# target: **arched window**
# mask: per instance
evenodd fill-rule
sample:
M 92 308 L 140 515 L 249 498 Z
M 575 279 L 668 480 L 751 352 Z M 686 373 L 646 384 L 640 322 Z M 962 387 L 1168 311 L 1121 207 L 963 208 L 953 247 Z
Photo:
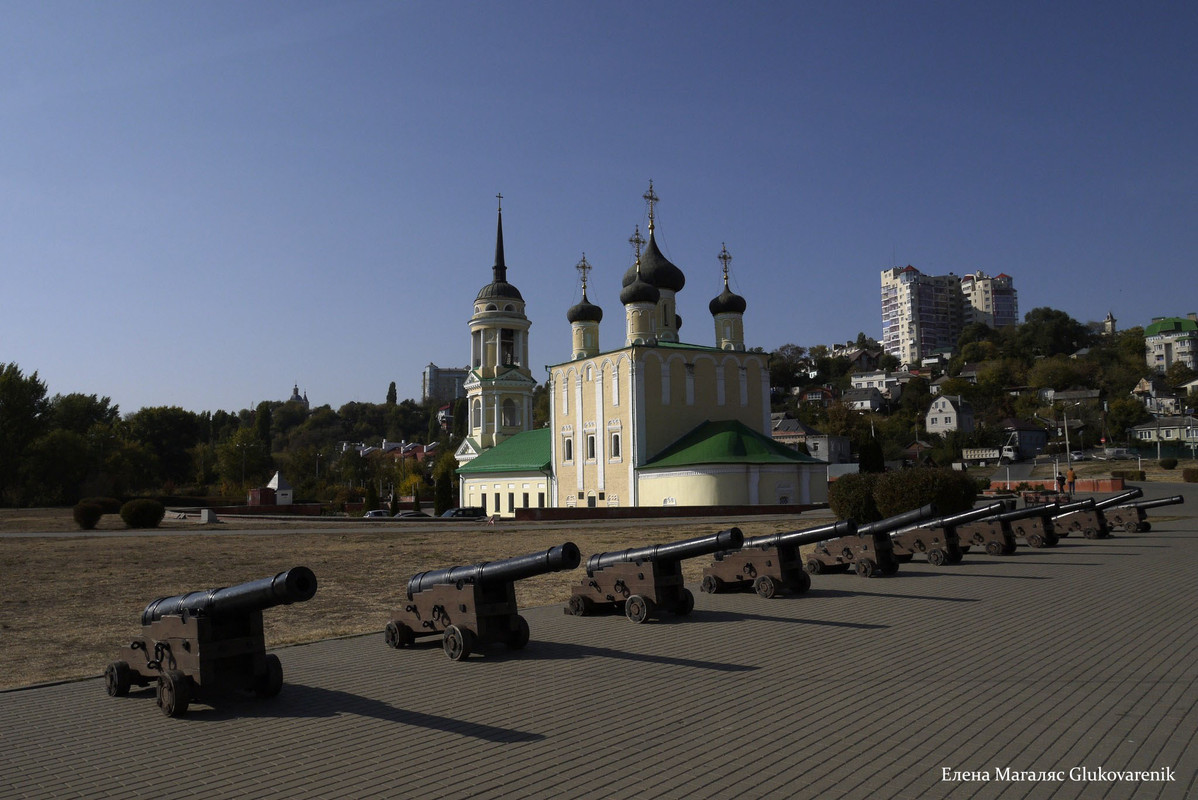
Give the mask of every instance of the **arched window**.
M 478 429 L 482 427 L 482 403 L 480 399 L 475 399 L 472 405 L 471 416 L 471 428 Z
M 619 432 L 613 432 L 611 435 L 610 454 L 611 458 L 616 459 L 621 458 L 621 438 Z
M 506 427 L 513 427 L 519 425 L 516 402 L 509 398 L 503 401 L 502 406 L 502 424 Z
M 572 438 L 567 438 L 564 440 L 563 457 L 563 462 L 571 462 L 573 458 Z
M 587 450 L 586 459 L 595 459 L 596 455 L 596 447 L 595 436 L 592 434 L 587 436 L 586 443 Z

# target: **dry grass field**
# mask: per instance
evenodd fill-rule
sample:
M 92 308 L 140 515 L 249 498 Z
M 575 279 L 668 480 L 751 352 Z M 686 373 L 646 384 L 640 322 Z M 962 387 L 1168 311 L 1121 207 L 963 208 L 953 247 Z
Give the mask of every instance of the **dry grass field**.
M 567 541 L 576 542 L 585 559 L 589 554 L 703 536 L 734 524 L 749 536 L 822 524 L 831 518 L 826 511 L 793 517 L 772 516 L 739 520 L 706 519 L 557 524 L 405 523 L 379 522 L 244 522 L 228 518 L 217 524 L 202 526 L 195 521 L 168 519 L 154 532 L 127 532 L 118 516 L 105 516 L 93 535 L 80 535 L 68 509 L 0 509 L 0 548 L 0 574 L 5 577 L 0 604 L 0 689 L 99 675 L 118 649 L 140 632 L 139 615 L 147 603 L 161 597 L 264 578 L 298 565 L 309 566 L 317 576 L 320 589 L 311 601 L 264 612 L 268 647 L 362 633 L 381 632 L 393 608 L 402 601 L 407 578 L 420 570 L 488 561 L 540 551 Z M 566 602 L 572 584 L 586 573 L 581 569 L 516 582 L 519 606 L 532 607 Z M 685 561 L 687 582 L 698 582 L 705 559 Z M 52 534 L 34 537 L 11 535 L 31 532 Z

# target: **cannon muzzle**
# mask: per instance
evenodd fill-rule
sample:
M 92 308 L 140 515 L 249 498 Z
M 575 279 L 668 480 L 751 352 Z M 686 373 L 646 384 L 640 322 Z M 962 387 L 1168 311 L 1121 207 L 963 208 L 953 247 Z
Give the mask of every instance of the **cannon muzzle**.
M 742 547 L 746 549 L 753 547 L 772 547 L 784 544 L 798 546 L 815 543 L 833 538 L 857 534 L 858 529 L 855 522 L 851 520 L 844 520 L 818 527 L 777 533 L 744 540 Z
M 935 504 L 928 504 L 921 507 L 880 520 L 862 525 L 857 526 L 857 535 L 871 535 L 891 532 L 929 518 L 936 514 Z
M 1132 489 L 1095 501 L 1095 509 L 1103 509 L 1123 505 L 1128 502 L 1142 496 L 1143 492 L 1138 486 Z
M 1052 517 L 1059 513 L 1059 503 L 1049 503 L 1047 504 L 1026 506 L 1021 509 L 1015 509 L 1010 511 L 995 515 L 994 519 L 1003 522 L 1011 522 L 1034 517 Z
M 1136 507 L 1142 509 L 1146 509 L 1164 506 L 1184 503 L 1184 497 L 1180 495 L 1176 495 L 1171 497 L 1140 500 L 1121 504 L 1128 507 Z
M 147 625 L 167 615 L 202 616 L 215 619 L 228 618 L 254 611 L 261 611 L 275 606 L 307 601 L 313 597 L 317 589 L 317 579 L 308 567 L 298 566 L 274 576 L 229 587 L 196 592 L 158 599 L 147 605 L 142 615 L 142 624 Z
M 407 589 L 408 599 L 412 599 L 415 594 L 439 584 L 492 584 L 510 582 L 533 576 L 576 568 L 580 562 L 580 551 L 574 543 L 568 542 L 544 551 L 498 561 L 420 572 L 410 578 Z
M 643 561 L 649 562 L 658 561 L 682 560 L 723 551 L 740 549 L 745 538 L 739 528 L 734 527 L 714 534 L 670 543 L 591 555 L 586 564 L 588 575 L 592 575 L 594 571 L 615 563 Z

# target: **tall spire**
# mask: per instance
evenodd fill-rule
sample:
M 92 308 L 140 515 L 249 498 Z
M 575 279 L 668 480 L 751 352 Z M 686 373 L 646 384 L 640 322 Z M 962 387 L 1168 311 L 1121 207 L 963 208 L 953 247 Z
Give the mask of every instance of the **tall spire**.
M 493 278 L 494 282 L 506 282 L 506 266 L 504 256 L 502 222 L 502 193 L 495 195 L 499 201 L 495 263 L 493 269 Z

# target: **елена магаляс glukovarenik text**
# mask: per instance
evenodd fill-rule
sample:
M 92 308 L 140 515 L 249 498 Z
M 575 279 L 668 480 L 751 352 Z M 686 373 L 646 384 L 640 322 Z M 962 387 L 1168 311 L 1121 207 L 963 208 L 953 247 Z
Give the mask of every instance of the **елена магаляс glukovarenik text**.
M 955 782 L 988 782 L 992 781 L 1013 782 L 1119 782 L 1124 781 L 1147 782 L 1171 782 L 1176 780 L 1172 766 L 1151 770 L 1112 770 L 1101 767 L 1095 768 L 1076 766 L 1066 770 L 1019 770 L 1008 767 L 997 767 L 985 770 L 961 770 L 948 767 L 941 767 L 941 780 Z

